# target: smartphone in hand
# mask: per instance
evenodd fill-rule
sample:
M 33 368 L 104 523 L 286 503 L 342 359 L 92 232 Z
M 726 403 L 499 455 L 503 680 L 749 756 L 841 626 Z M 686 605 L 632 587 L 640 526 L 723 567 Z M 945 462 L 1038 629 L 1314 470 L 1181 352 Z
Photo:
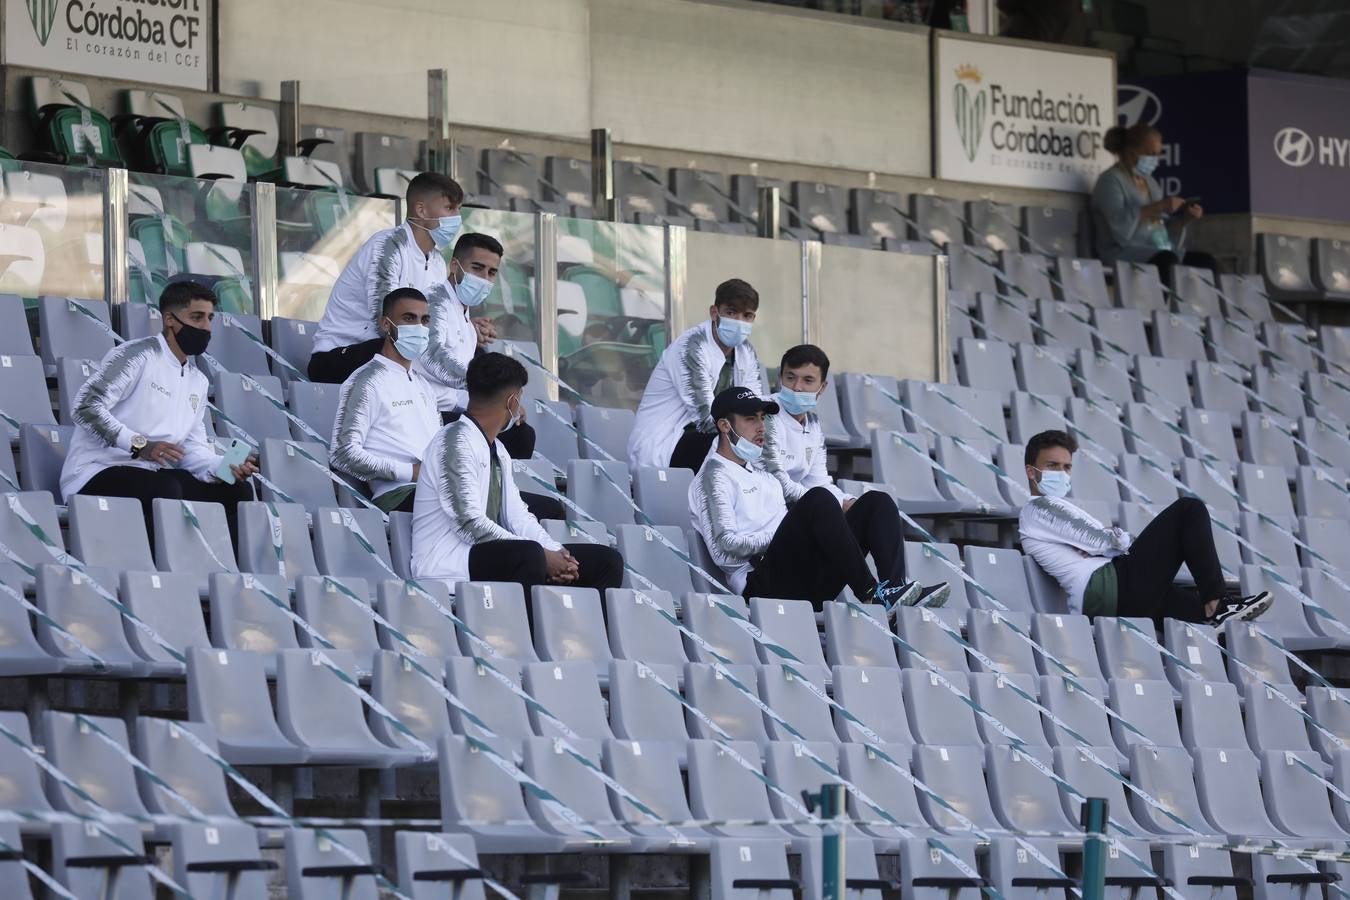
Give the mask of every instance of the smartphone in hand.
M 252 448 L 247 442 L 235 438 L 230 440 L 228 444 L 223 445 L 224 452 L 220 463 L 215 472 L 216 477 L 225 483 L 233 484 L 236 480 L 232 467 L 241 465 L 250 455 Z

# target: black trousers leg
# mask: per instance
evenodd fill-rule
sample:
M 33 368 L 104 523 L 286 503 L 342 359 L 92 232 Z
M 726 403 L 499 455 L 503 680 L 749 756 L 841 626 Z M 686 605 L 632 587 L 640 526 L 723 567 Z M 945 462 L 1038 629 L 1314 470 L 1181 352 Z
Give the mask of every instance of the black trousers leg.
M 697 472 L 708 455 L 715 439 L 714 435 L 702 433 L 690 426 L 683 433 L 672 452 L 670 463 L 670 468 L 685 468 Z
M 497 439 L 507 451 L 509 456 L 513 459 L 527 460 L 533 458 L 536 441 L 536 432 L 528 423 L 522 422 L 498 434 Z
M 752 596 L 809 600 L 819 609 L 824 602 L 833 599 L 846 584 L 862 601 L 870 600 L 877 582 L 868 569 L 863 552 L 835 497 L 823 488 L 813 488 L 792 506 L 778 528 L 767 550 L 754 565 L 747 581 L 745 595 Z
M 1193 496 L 1177 500 L 1156 516 L 1134 540 L 1129 553 L 1112 561 L 1117 571 L 1118 594 L 1117 615 L 1202 621 L 1206 602 L 1225 596 L 1226 588 L 1213 539 L 1211 520 L 1206 505 Z M 1187 565 L 1198 584 L 1194 590 L 1176 586 L 1174 580 L 1183 563 Z
M 340 384 L 344 382 L 360 367 L 371 360 L 380 351 L 384 338 L 377 338 L 372 340 L 327 351 L 316 352 L 312 354 L 307 369 L 310 380 L 316 382 Z
M 536 519 L 542 520 L 547 519 L 563 520 L 567 518 L 565 506 L 562 502 L 554 497 L 546 495 L 521 491 L 521 497 L 526 506 Z
M 872 557 L 879 581 L 886 582 L 889 587 L 898 587 L 906 581 L 902 526 L 894 500 L 886 493 L 879 491 L 869 491 L 856 499 L 844 516 L 861 550 Z
M 528 597 L 533 586 L 547 583 L 547 568 L 543 547 L 536 542 L 525 540 L 499 540 L 477 543 L 469 551 L 469 574 L 472 581 L 514 582 L 521 585 Z
M 1149 262 L 1157 267 L 1161 282 L 1171 288 L 1172 285 L 1172 267 L 1181 261 L 1177 254 L 1169 250 L 1165 250 L 1157 253 L 1149 259 Z
M 565 544 L 565 549 L 577 560 L 579 571 L 576 586 L 581 587 L 594 588 L 602 594 L 609 588 L 617 588 L 621 585 L 623 577 L 623 558 L 616 549 L 595 544 Z

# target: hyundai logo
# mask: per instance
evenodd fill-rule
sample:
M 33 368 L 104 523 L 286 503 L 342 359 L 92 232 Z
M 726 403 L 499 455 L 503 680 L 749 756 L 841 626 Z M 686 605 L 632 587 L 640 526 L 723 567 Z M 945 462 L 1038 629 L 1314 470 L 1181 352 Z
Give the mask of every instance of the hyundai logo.
M 1117 115 L 1118 123 L 1127 127 L 1140 123 L 1155 125 L 1160 119 L 1162 112 L 1161 102 L 1157 95 L 1148 89 L 1134 85 L 1123 84 L 1118 87 L 1117 98 Z
M 1274 150 L 1281 162 L 1292 167 L 1302 167 L 1311 162 L 1314 154 L 1313 138 L 1306 132 L 1296 127 L 1288 127 L 1281 129 L 1274 137 Z

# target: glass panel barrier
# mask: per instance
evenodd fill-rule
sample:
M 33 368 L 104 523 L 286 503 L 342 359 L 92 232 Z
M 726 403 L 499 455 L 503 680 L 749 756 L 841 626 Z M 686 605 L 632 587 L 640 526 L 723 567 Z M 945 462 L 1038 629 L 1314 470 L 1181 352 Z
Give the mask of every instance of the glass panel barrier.
M 869 373 L 930 381 L 939 381 L 939 361 L 946 348 L 937 347 L 937 323 L 934 274 L 939 258 L 826 245 L 822 246 L 819 295 L 813 298 L 820 333 L 818 343 L 831 358 L 832 371 Z
M 485 316 L 493 320 L 500 339 L 529 342 L 539 345 L 539 308 L 535 274 L 535 216 L 531 214 L 465 207 L 463 211 L 464 233 L 481 233 L 493 237 L 502 244 L 504 251 L 494 289 L 475 316 Z M 449 265 L 450 253 L 447 249 L 446 258 Z
M 656 226 L 558 218 L 558 260 L 557 323 L 559 374 L 589 401 L 602 406 L 635 408 L 657 359 L 670 340 L 666 325 L 667 306 L 664 228 Z
M 333 285 L 346 264 L 375 232 L 396 225 L 396 201 L 389 198 L 360 196 L 343 190 L 305 189 L 279 186 L 276 190 L 277 289 L 277 314 L 284 317 L 315 321 L 321 317 Z
M 41 294 L 104 300 L 103 248 L 104 244 L 103 209 L 104 176 L 101 170 L 5 160 L 0 162 L 0 292 L 20 294 L 30 305 Z
M 717 285 L 732 277 L 743 278 L 759 292 L 760 304 L 751 339 L 763 365 L 775 370 L 784 351 L 804 341 L 801 272 L 802 245 L 798 241 L 774 240 L 689 230 L 686 235 L 686 270 L 683 308 L 678 325 L 687 328 L 707 318 Z M 775 384 L 766 384 L 766 390 L 774 390 Z
M 187 274 L 213 288 L 223 312 L 257 315 L 258 311 L 253 281 L 252 220 L 254 208 L 254 188 L 245 182 L 227 179 L 207 180 L 165 175 L 130 173 L 127 203 L 128 231 L 128 300 L 134 303 L 156 303 L 167 282 Z

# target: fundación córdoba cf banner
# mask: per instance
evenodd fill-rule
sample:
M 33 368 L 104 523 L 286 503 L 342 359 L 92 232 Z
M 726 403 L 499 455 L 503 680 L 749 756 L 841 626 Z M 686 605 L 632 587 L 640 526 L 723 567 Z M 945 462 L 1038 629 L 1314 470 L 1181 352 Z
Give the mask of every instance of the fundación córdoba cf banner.
M 1082 192 L 1090 191 L 1098 174 L 1114 160 L 1101 146 L 1103 134 L 1115 121 L 1115 57 L 1095 51 L 1068 51 L 1020 42 L 1010 43 L 937 31 L 933 41 L 934 176 L 938 178 L 1001 185 Z
M 205 90 L 209 88 L 212 29 L 210 17 L 211 0 L 4 0 L 5 29 L 4 56 L 5 63 L 105 77 L 147 82 Z

